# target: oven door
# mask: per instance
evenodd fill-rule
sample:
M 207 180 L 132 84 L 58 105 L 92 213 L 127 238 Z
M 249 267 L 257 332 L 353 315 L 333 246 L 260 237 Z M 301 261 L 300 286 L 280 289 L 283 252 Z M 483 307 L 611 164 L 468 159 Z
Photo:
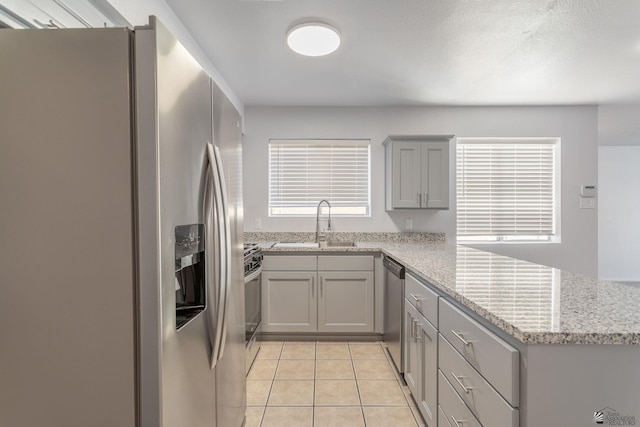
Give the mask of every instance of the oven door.
M 260 326 L 261 318 L 261 277 L 262 267 L 259 268 L 245 277 L 245 305 L 246 315 L 245 319 L 246 323 L 246 343 L 250 343 L 249 342 Z
M 258 338 L 261 320 L 261 276 L 262 266 L 245 277 L 245 283 L 246 331 L 246 345 L 247 351 L 246 366 L 247 375 L 255 359 L 260 348 L 260 343 Z

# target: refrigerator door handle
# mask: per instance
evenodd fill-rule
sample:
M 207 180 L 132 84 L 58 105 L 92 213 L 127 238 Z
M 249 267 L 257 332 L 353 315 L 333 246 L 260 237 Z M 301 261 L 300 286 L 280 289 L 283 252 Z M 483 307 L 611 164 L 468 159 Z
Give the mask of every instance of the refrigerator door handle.
M 216 357 L 214 357 L 215 341 L 216 343 L 215 334 L 216 326 L 212 312 L 217 298 L 213 296 L 214 290 L 211 284 L 211 276 L 215 269 L 212 260 L 212 255 L 214 251 L 213 245 L 214 235 L 211 218 L 213 215 L 213 199 L 212 195 L 213 187 L 213 176 L 209 160 L 207 164 L 204 192 L 204 209 L 203 216 L 205 224 L 205 247 L 206 253 L 205 266 L 205 270 L 207 309 L 206 313 L 207 329 L 211 351 L 211 367 L 215 366 Z
M 211 353 L 210 368 L 213 369 L 220 358 L 220 345 L 222 334 L 222 327 L 224 320 L 224 304 L 225 298 L 223 294 L 224 288 L 221 284 L 223 283 L 223 273 L 222 258 L 216 268 L 215 256 L 223 252 L 223 245 L 222 240 L 224 233 L 220 219 L 222 212 L 221 200 L 219 196 L 220 192 L 220 185 L 216 171 L 216 163 L 212 144 L 207 143 L 207 156 L 208 160 L 207 181 L 205 192 L 205 217 L 207 232 L 207 267 L 208 301 L 209 305 L 208 316 L 208 328 L 211 345 Z M 215 278 L 208 274 L 215 270 Z M 214 224 L 216 217 L 218 218 L 217 224 Z M 213 229 L 217 225 L 218 230 Z M 217 235 L 218 239 L 213 238 Z
M 224 289 L 224 316 L 222 326 L 222 331 L 218 361 L 222 358 L 224 353 L 228 326 L 228 316 L 230 300 L 229 296 L 231 293 L 231 267 L 231 234 L 229 214 L 228 199 L 226 189 L 226 181 L 224 175 L 222 164 L 220 151 L 217 146 L 212 145 L 214 157 L 216 164 L 217 177 L 218 185 L 220 186 L 219 199 L 222 208 L 221 213 L 221 225 L 224 231 L 223 238 L 223 244 L 221 248 L 221 266 L 224 265 L 222 269 L 224 280 L 220 282 Z

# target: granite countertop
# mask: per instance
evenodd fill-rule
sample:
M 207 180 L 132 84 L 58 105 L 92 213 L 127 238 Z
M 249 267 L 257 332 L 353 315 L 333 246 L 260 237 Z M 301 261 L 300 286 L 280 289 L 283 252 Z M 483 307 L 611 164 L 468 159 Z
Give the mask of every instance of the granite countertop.
M 356 247 L 306 248 L 270 248 L 276 240 L 261 243 L 264 253 L 325 253 L 382 252 L 403 264 L 409 272 L 431 284 L 519 341 L 530 344 L 617 344 L 640 345 L 640 287 L 597 280 L 589 277 L 458 245 L 449 245 L 439 236 L 425 240 L 389 239 L 382 235 L 383 241 L 373 241 L 369 235 L 362 241 L 355 239 Z

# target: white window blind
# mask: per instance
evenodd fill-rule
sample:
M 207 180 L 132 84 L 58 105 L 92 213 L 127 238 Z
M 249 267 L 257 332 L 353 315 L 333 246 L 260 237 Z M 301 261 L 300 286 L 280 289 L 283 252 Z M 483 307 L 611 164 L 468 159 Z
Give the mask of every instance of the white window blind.
M 549 241 L 556 235 L 557 199 L 557 160 L 559 149 L 559 140 L 550 138 L 540 139 L 512 139 L 506 140 L 494 139 L 458 138 L 457 150 L 457 240 L 478 241 Z
M 284 215 L 315 215 L 319 201 L 325 199 L 331 203 L 331 215 L 342 215 L 368 216 L 370 212 L 370 188 L 369 184 L 370 140 L 270 140 L 269 147 L 269 214 L 273 216 Z
M 559 319 L 554 316 L 560 301 L 558 293 L 559 271 L 552 268 L 469 248 L 459 247 L 457 251 L 456 268 L 456 291 L 486 309 L 525 331 L 557 330 Z

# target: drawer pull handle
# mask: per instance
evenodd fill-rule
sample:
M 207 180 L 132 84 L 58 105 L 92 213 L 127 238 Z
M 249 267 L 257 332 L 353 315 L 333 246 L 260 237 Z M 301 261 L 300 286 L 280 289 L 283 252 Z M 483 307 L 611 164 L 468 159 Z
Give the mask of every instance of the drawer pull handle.
M 417 296 L 414 294 L 409 294 L 414 300 L 417 303 L 423 301 L 425 298 L 418 296 Z
M 409 338 L 413 340 L 415 335 L 414 319 L 407 313 L 407 314 L 409 317 L 408 322 L 410 327 L 410 331 L 409 332 L 410 336 Z
M 466 346 L 470 346 L 475 341 L 469 340 L 465 340 L 462 335 L 465 333 L 459 333 L 453 330 L 450 331 L 454 334 L 454 336 L 457 338 Z
M 464 390 L 465 394 L 470 394 L 473 389 L 473 387 L 468 387 L 463 384 L 461 380 L 465 378 L 461 376 L 457 376 L 454 372 L 451 372 L 451 375 L 462 388 Z
M 455 424 L 457 426 L 455 427 L 459 427 L 462 425 L 460 424 L 465 424 L 469 422 L 466 420 L 458 420 L 453 416 L 451 416 L 451 418 Z

